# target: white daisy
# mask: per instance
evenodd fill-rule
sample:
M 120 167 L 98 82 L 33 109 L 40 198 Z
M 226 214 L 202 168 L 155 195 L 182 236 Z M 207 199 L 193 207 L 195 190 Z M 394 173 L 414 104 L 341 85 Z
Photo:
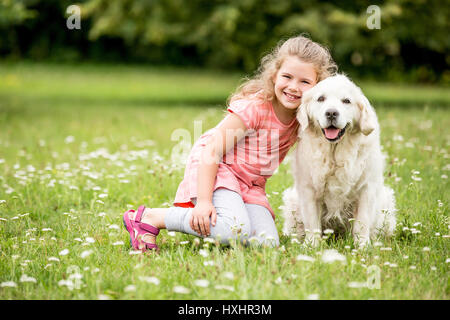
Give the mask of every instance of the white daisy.
M 199 279 L 194 281 L 194 284 L 199 287 L 208 287 L 209 285 L 209 281 L 205 279 Z
M 61 256 L 64 256 L 68 254 L 69 252 L 69 250 L 67 249 L 63 249 L 63 250 L 59 252 L 60 257 Z
M 176 286 L 174 287 L 173 288 L 173 292 L 181 294 L 188 294 L 190 293 L 190 289 L 187 288 L 182 286 Z

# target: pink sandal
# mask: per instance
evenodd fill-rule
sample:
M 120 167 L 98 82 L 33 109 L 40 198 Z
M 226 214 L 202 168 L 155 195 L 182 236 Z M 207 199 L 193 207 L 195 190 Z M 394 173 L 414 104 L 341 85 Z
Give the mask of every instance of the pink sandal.
M 129 218 L 129 212 L 135 212 L 135 210 L 129 210 L 123 214 L 123 222 L 126 229 L 130 235 L 130 245 L 136 250 L 140 250 L 144 251 L 147 249 L 155 250 L 159 250 L 158 246 L 155 244 L 142 241 L 142 237 L 146 234 L 150 234 L 156 237 L 159 233 L 159 229 L 151 225 L 141 222 L 142 216 L 146 206 L 141 205 L 138 210 L 134 221 Z

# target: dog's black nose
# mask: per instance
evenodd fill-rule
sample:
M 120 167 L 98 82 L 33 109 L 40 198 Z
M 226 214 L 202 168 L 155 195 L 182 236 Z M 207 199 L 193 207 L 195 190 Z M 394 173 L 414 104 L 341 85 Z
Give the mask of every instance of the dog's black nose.
M 328 109 L 325 113 L 326 117 L 328 120 L 332 120 L 336 119 L 339 115 L 339 114 L 338 110 L 334 109 Z

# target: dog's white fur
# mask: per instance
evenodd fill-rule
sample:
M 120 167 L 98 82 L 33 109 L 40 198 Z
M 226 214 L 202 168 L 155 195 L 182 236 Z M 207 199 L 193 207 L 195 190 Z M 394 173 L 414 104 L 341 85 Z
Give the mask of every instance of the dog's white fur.
M 300 123 L 299 136 L 300 140 L 292 155 L 292 166 L 295 183 L 294 187 L 286 190 L 283 195 L 284 234 L 296 233 L 300 237 L 305 236 L 305 241 L 313 246 L 317 245 L 324 229 L 332 229 L 339 234 L 351 230 L 357 246 L 365 246 L 381 232 L 386 236 L 392 235 L 396 224 L 394 191 L 384 184 L 383 172 L 384 168 L 384 157 L 381 151 L 379 134 L 380 130 L 376 114 L 369 102 L 360 89 L 344 75 L 337 75 L 323 80 L 311 89 L 304 93 L 297 117 Z M 335 127 L 341 129 L 347 126 L 345 133 L 338 141 L 330 142 L 321 130 L 330 125 L 326 113 L 331 107 L 340 113 L 333 123 Z M 323 96 L 323 101 L 318 101 L 319 97 Z

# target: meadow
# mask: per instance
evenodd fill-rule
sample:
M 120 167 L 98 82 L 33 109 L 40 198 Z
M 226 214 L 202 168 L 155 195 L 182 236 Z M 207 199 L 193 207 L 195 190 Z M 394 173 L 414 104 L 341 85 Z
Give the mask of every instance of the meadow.
M 1 63 L 0 72 L 0 299 L 220 299 L 449 299 L 449 252 L 450 220 L 448 215 L 450 155 L 450 91 L 448 87 L 364 82 L 357 81 L 376 109 L 381 126 L 381 141 L 387 157 L 384 181 L 395 190 L 398 212 L 398 225 L 393 239 L 377 239 L 368 250 L 356 250 L 350 235 L 336 240 L 332 234 L 315 249 L 306 247 L 294 237 L 281 236 L 281 246 L 277 248 L 243 247 L 239 245 L 221 246 L 209 240 L 163 230 L 158 238 L 160 254 L 135 252 L 130 246 L 128 234 L 122 226 L 122 212 L 143 204 L 152 207 L 170 207 L 183 174 L 184 164 L 180 153 L 189 151 L 190 143 L 180 143 L 174 132 L 189 132 L 191 144 L 197 135 L 195 124 L 200 124 L 202 132 L 216 125 L 225 113 L 226 99 L 239 83 L 242 74 L 145 66 L 101 65 L 59 65 L 24 63 L 10 64 Z M 282 192 L 293 183 L 287 158 L 267 184 L 268 199 L 277 214 L 276 225 L 281 235 L 282 221 L 280 210 Z

